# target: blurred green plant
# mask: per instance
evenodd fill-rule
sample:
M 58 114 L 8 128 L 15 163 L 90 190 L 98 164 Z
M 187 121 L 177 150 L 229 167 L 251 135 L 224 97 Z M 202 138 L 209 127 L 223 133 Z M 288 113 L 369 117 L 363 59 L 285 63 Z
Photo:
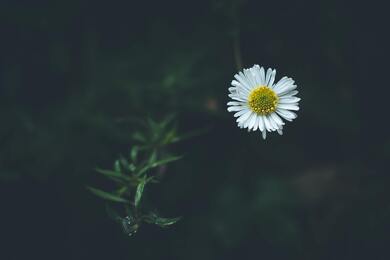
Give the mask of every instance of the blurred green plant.
M 159 122 L 155 121 L 150 118 L 144 121 L 140 120 L 135 120 L 139 125 L 139 130 L 134 131 L 132 135 L 134 143 L 127 157 L 121 156 L 114 162 L 113 169 L 103 169 L 97 168 L 96 171 L 108 179 L 114 182 L 116 187 L 113 191 L 107 191 L 93 187 L 86 187 L 89 191 L 107 202 L 106 206 L 107 212 L 113 219 L 121 224 L 125 233 L 130 236 L 136 233 L 143 223 L 153 224 L 163 228 L 167 227 L 174 224 L 181 219 L 179 217 L 169 218 L 161 217 L 154 210 L 150 210 L 144 203 L 145 189 L 148 184 L 155 184 L 160 182 L 167 168 L 165 165 L 178 160 L 182 157 L 168 153 L 166 147 L 171 144 L 193 135 L 193 134 L 179 136 L 174 122 L 174 116 L 170 116 Z M 125 214 L 125 218 L 118 213 L 118 209 Z

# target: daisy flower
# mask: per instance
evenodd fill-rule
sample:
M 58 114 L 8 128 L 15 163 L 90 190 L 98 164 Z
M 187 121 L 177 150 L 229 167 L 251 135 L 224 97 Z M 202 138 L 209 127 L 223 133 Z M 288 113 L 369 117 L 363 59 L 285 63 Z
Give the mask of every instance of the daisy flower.
M 291 121 L 297 117 L 296 113 L 292 112 L 299 110 L 299 104 L 300 98 L 294 96 L 299 92 L 296 90 L 297 87 L 292 79 L 287 77 L 281 78 L 278 82 L 274 84 L 276 71 L 270 68 L 265 72 L 265 68 L 255 65 L 251 68 L 245 69 L 234 76 L 235 79 L 231 82 L 232 87 L 229 88 L 229 97 L 233 100 L 227 103 L 229 112 L 235 112 L 234 117 L 237 117 L 237 123 L 240 128 L 247 128 L 249 132 L 258 130 L 262 132 L 263 139 L 266 139 L 266 133 L 276 131 L 281 135 L 285 123 L 283 120 Z

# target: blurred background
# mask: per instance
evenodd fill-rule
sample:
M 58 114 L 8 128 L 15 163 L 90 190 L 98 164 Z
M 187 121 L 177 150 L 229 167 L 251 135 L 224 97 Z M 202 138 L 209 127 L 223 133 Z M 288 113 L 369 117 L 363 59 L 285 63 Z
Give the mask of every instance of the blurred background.
M 1 259 L 319 259 L 389 259 L 390 176 L 386 166 L 390 151 L 390 140 L 387 129 L 389 92 L 388 69 L 388 12 L 385 4 L 335 1 L 241 1 L 237 0 L 159 1 L 43 1 L 1 0 L 0 5 L 0 117 L 0 181 Z M 107 216 L 102 201 L 87 191 L 85 187 L 90 184 L 107 185 L 96 175 L 95 166 L 110 168 L 119 154 L 128 152 L 132 144 L 131 136 L 134 126 L 124 123 L 128 117 L 160 119 L 175 112 L 179 131 L 183 133 L 206 127 L 209 131 L 170 147 L 173 152 L 184 155 L 182 160 L 169 165 L 163 182 L 147 191 L 165 215 L 182 216 L 182 220 L 166 230 L 145 224 L 133 238 L 125 236 L 120 227 Z M 243 68 L 256 64 L 277 69 L 277 80 L 286 75 L 297 81 L 301 108 L 295 121 L 287 124 L 283 137 L 272 133 L 263 141 L 260 132 L 248 133 L 238 128 L 231 114 L 226 111 L 228 88 L 241 62 Z

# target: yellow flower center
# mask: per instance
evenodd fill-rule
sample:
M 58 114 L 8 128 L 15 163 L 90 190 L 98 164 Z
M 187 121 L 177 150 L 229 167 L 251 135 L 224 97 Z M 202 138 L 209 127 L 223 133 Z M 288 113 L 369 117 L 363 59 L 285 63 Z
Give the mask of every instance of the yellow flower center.
M 251 91 L 248 98 L 248 104 L 252 111 L 258 114 L 263 115 L 267 115 L 275 111 L 278 103 L 279 98 L 273 90 L 266 86 L 258 86 Z

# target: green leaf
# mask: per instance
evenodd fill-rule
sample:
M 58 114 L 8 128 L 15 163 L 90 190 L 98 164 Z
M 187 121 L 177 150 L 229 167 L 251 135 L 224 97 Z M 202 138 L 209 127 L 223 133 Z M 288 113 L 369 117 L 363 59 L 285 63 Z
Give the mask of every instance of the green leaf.
M 175 224 L 176 223 L 181 219 L 181 217 L 171 218 L 166 218 L 158 217 L 155 222 L 155 224 L 161 226 L 159 227 L 164 227 Z
M 132 162 L 131 164 L 129 164 L 128 168 L 130 172 L 134 172 L 137 168 Z
M 138 146 L 133 146 L 131 150 L 130 157 L 133 162 L 136 162 L 137 160 L 139 148 Z
M 176 128 L 174 128 L 172 129 L 166 133 L 164 138 L 162 142 L 163 145 L 166 145 L 171 143 L 175 141 L 177 137 L 177 133 Z
M 142 143 L 145 143 L 147 140 L 145 136 L 140 132 L 135 132 L 132 136 L 133 139 Z
M 96 168 L 95 170 L 100 173 L 107 176 L 115 176 L 119 177 L 123 175 L 122 174 L 116 171 L 109 170 L 99 169 L 101 168 Z
M 149 117 L 148 116 L 147 121 L 149 128 L 153 131 L 151 132 L 155 132 L 158 131 L 159 127 L 158 123 L 154 121 L 154 120 Z
M 120 155 L 120 159 L 119 159 L 121 166 L 125 169 L 127 169 L 129 164 L 128 160 L 124 157 L 125 156 Z
M 121 196 L 127 192 L 129 188 L 129 187 L 130 186 L 127 185 L 119 187 L 116 191 L 116 195 Z
M 151 164 L 148 164 L 141 169 L 138 174 L 140 176 L 150 169 L 166 164 L 180 159 L 183 157 L 181 156 L 171 156 L 157 161 Z
M 178 222 L 181 218 L 182 217 L 171 218 L 167 218 L 161 217 L 155 214 L 155 213 L 151 213 L 145 217 L 145 222 L 157 225 L 161 227 L 166 227 L 174 224 Z
M 97 168 L 96 171 L 111 179 L 115 181 L 125 182 L 126 183 L 131 181 L 132 179 L 128 176 L 127 176 L 115 171 L 101 169 Z
M 120 161 L 118 160 L 116 160 L 114 164 L 114 170 L 117 172 L 121 172 Z
M 143 193 L 146 182 L 146 178 L 142 178 L 139 184 L 138 184 L 135 196 L 134 203 L 135 207 L 139 207 L 138 206 L 141 200 Z
M 170 156 L 172 157 L 168 157 L 155 162 L 152 165 L 151 163 L 151 168 L 157 167 L 161 165 L 162 165 L 178 160 L 182 158 L 182 156 Z
M 166 128 L 175 118 L 176 117 L 175 114 L 171 114 L 169 115 L 160 123 L 160 127 L 162 128 Z
M 207 133 L 211 130 L 210 129 L 209 127 L 204 127 L 206 128 L 203 128 L 189 132 L 190 133 L 182 134 L 183 135 L 173 137 L 173 140 L 172 138 L 171 143 L 174 143 L 195 137 L 206 134 Z
M 90 187 L 88 185 L 87 189 L 94 194 L 99 197 L 106 200 L 115 202 L 126 203 L 130 203 L 127 200 L 113 194 L 96 188 Z
M 153 149 L 153 151 L 150 156 L 148 162 L 149 163 L 151 164 L 155 162 L 157 158 L 157 153 L 156 149 Z

